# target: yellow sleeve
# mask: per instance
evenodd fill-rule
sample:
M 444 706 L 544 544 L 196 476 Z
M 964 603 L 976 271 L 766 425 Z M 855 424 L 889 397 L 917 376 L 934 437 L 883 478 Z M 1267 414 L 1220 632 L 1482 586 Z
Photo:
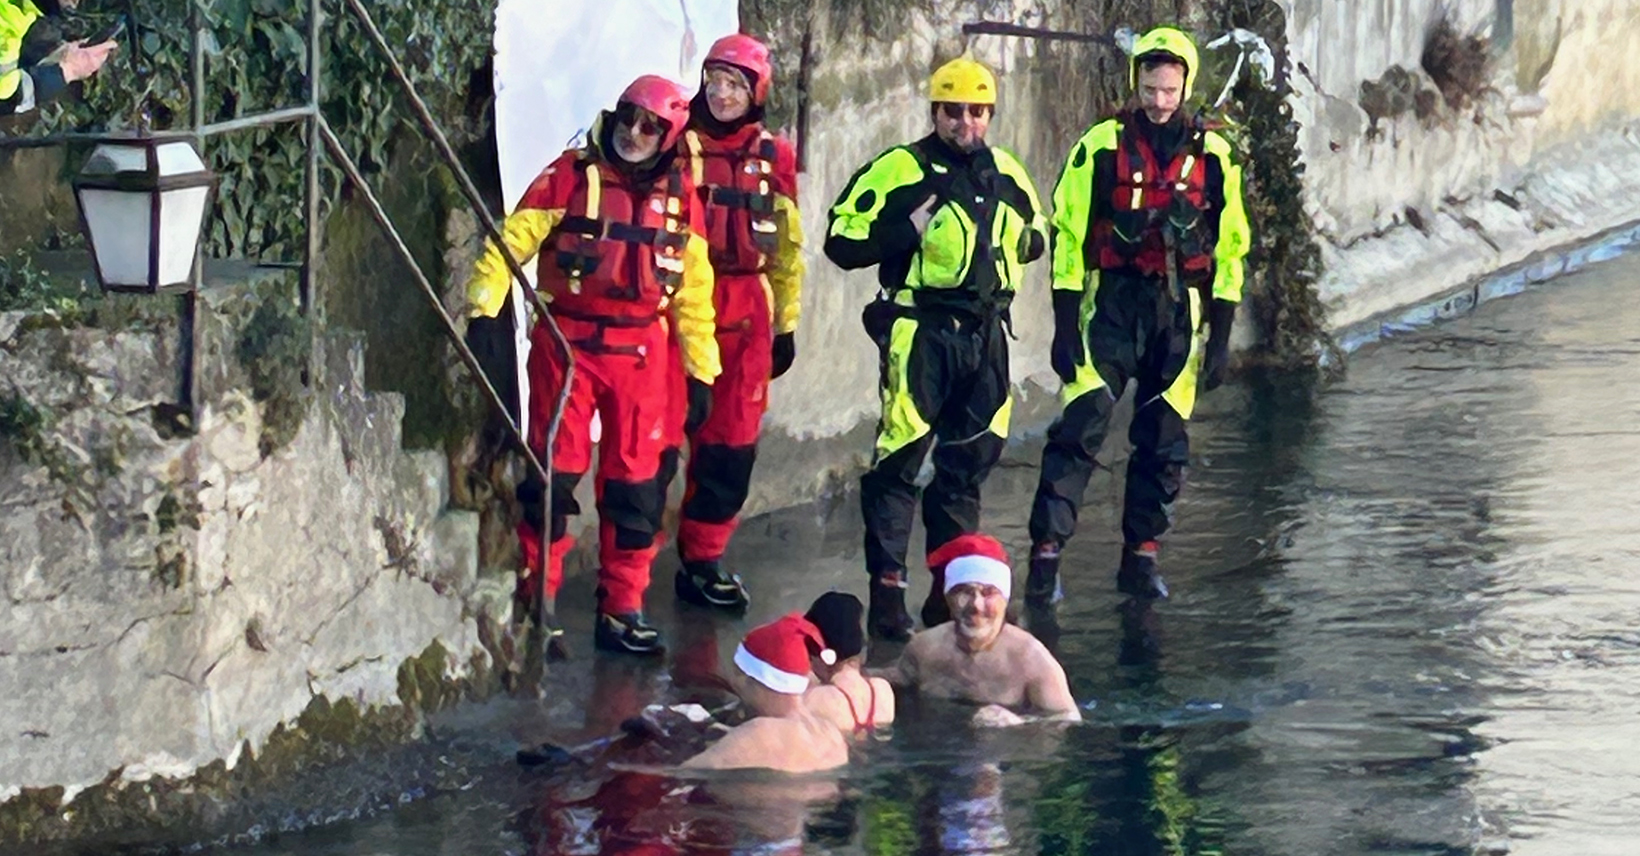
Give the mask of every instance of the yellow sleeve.
M 485 251 L 476 263 L 467 287 L 468 317 L 495 317 L 505 303 L 513 279 L 501 248 L 492 240 L 487 240 Z M 529 208 L 516 211 L 505 219 L 501 227 L 502 239 L 508 253 L 522 265 L 536 256 L 542 243 L 562 218 L 564 212 L 560 209 L 546 210 Z
M 1232 161 L 1232 150 L 1228 142 L 1215 132 L 1206 135 L 1205 146 L 1207 152 L 1217 157 L 1222 168 L 1224 209 L 1220 212 L 1218 237 L 1215 249 L 1215 272 L 1213 286 L 1213 298 L 1234 303 L 1241 302 L 1244 282 L 1244 259 L 1250 249 L 1252 236 L 1243 201 L 1241 167 Z
M 691 377 L 711 384 L 722 371 L 716 336 L 716 321 L 713 293 L 715 281 L 706 239 L 697 233 L 690 232 L 685 248 L 682 281 L 672 300 L 672 311 L 685 370 Z
M 1091 272 L 1087 270 L 1084 261 L 1085 244 L 1088 237 L 1089 218 L 1095 204 L 1095 158 L 1100 151 L 1115 148 L 1119 125 L 1111 119 L 1092 127 L 1074 146 L 1056 184 L 1053 196 L 1054 210 L 1052 221 L 1052 289 L 1083 292 L 1089 282 Z
M 778 246 L 767 275 L 773 295 L 773 330 L 777 334 L 794 332 L 798 327 L 801 310 L 801 291 L 805 270 L 803 251 L 805 239 L 799 211 L 794 201 L 784 195 L 776 195 L 774 202 L 776 217 Z

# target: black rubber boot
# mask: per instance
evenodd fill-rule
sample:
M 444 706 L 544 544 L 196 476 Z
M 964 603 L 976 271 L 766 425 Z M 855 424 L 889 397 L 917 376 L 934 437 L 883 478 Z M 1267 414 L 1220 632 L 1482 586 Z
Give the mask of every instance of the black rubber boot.
M 675 591 L 679 600 L 700 606 L 736 612 L 743 612 L 749 606 L 749 596 L 738 575 L 729 575 L 722 568 L 719 560 L 685 561 L 675 577 Z
M 1117 576 L 1117 587 L 1120 592 L 1137 598 L 1148 599 L 1163 599 L 1168 597 L 1169 591 L 1159 571 L 1157 560 L 1158 545 L 1154 542 L 1145 542 L 1139 545 L 1125 547 Z
M 1050 542 L 1037 545 L 1032 551 L 1026 583 L 1026 605 L 1039 609 L 1053 606 L 1064 599 L 1059 575 L 1060 559 L 1060 547 Z
M 902 574 L 889 573 L 873 581 L 870 590 L 867 622 L 871 634 L 874 638 L 894 642 L 909 641 L 914 623 L 907 610 L 905 602 L 906 584 Z
M 615 614 L 600 612 L 597 616 L 594 639 L 595 648 L 606 651 L 644 655 L 662 655 L 665 649 L 658 631 L 647 623 L 642 613 Z
M 931 588 L 920 612 L 920 617 L 925 628 L 931 628 L 951 620 L 952 617 L 944 595 L 944 573 L 938 571 L 933 573 L 933 580 Z

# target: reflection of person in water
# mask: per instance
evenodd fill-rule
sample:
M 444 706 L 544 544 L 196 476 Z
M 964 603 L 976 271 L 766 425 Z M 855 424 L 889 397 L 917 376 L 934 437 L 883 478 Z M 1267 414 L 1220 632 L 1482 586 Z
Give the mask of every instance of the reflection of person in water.
M 895 717 L 895 699 L 891 685 L 882 678 L 865 676 L 862 671 L 865 654 L 864 606 L 855 595 L 829 591 L 816 600 L 805 617 L 819 629 L 828 649 L 835 653 L 835 661 L 829 664 L 822 658 L 812 662 L 815 675 L 822 682 L 805 692 L 804 703 L 812 711 L 835 725 L 846 734 L 860 737 L 892 724 Z
M 928 794 L 919 811 L 922 843 L 918 852 L 942 854 L 987 854 L 1012 852 L 1013 843 L 1006 824 L 1002 769 L 995 763 L 968 763 L 946 772 Z
M 891 682 L 931 697 L 952 699 L 985 705 L 974 716 L 975 724 L 989 726 L 1017 725 L 1032 719 L 1079 721 L 1081 716 L 1061 665 L 1037 638 L 1006 621 L 1012 575 L 1004 550 L 995 539 L 982 535 L 963 535 L 940 547 L 929 559 L 943 588 L 952 619 L 917 634 L 906 647 L 896 665 L 882 674 Z

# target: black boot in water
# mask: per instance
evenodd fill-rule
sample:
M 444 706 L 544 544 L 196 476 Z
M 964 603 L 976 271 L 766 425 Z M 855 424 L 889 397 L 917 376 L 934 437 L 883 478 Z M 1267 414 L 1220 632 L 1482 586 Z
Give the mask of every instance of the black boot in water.
M 1045 543 L 1036 546 L 1032 552 L 1026 584 L 1026 602 L 1028 606 L 1039 609 L 1053 606 L 1063 599 L 1063 593 L 1059 575 L 1061 549 L 1057 544 Z
M 932 586 L 920 612 L 920 617 L 925 628 L 931 628 L 949 621 L 952 617 L 944 593 L 944 586 L 945 580 L 943 570 L 933 572 Z
M 1159 571 L 1157 560 L 1158 543 L 1151 541 L 1135 546 L 1125 546 L 1117 576 L 1117 587 L 1120 592 L 1142 599 L 1163 599 L 1168 597 L 1169 591 Z
M 749 596 L 738 575 L 729 575 L 722 568 L 719 560 L 685 561 L 675 577 L 675 591 L 678 598 L 685 602 L 705 607 L 735 612 L 745 611 L 749 604 Z
M 600 612 L 597 617 L 594 640 L 595 647 L 606 651 L 644 655 L 662 655 L 665 649 L 658 630 L 647 623 L 641 612 L 615 614 Z
M 868 613 L 868 625 L 872 636 L 885 641 L 902 642 L 909 640 L 914 623 L 906 608 L 906 583 L 902 574 L 890 573 L 877 578 L 871 585 Z

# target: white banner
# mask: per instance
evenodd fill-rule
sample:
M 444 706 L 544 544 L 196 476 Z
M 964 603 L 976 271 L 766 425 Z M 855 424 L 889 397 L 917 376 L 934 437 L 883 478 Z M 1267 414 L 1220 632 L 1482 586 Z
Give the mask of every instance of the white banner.
M 612 108 L 621 91 L 637 76 L 650 73 L 667 76 L 693 91 L 698 87 L 700 61 L 714 40 L 738 31 L 737 0 L 500 0 L 496 22 L 495 88 L 498 153 L 504 198 L 510 213 L 534 178 L 564 150 L 576 144 L 602 110 Z M 528 347 L 524 294 L 515 287 L 513 297 L 514 318 L 521 319 L 517 329 L 520 402 L 528 401 L 526 366 Z M 535 266 L 525 265 L 532 278 Z

